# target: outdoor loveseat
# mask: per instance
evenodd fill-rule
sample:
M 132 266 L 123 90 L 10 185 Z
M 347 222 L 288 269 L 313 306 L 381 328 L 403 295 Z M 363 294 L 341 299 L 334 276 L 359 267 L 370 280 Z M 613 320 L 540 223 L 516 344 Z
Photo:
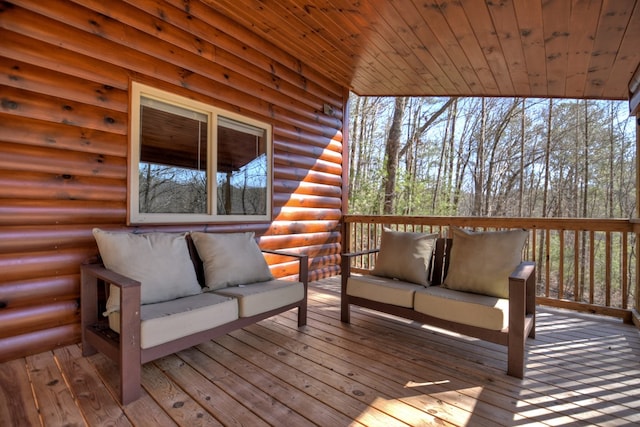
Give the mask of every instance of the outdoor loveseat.
M 453 229 L 452 239 L 439 238 L 431 234 L 385 230 L 382 235 L 380 248 L 342 255 L 341 320 L 350 323 L 350 305 L 355 305 L 390 314 L 506 346 L 508 350 L 508 375 L 520 378 L 524 376 L 525 342 L 527 337 L 535 338 L 535 263 L 520 261 L 528 232 L 523 230 L 473 233 L 462 229 Z M 351 274 L 352 258 L 377 252 L 377 259 L 374 268 L 363 275 Z
M 94 229 L 102 262 L 83 265 L 81 269 L 81 314 L 83 355 L 87 356 L 99 351 L 119 364 L 120 398 L 123 405 L 135 400 L 141 395 L 141 365 L 148 362 L 198 344 L 293 308 L 298 308 L 298 327 L 306 324 L 307 306 L 308 256 L 276 251 L 260 251 L 253 233 L 186 233 L 154 233 L 142 234 L 110 232 Z M 299 262 L 299 281 L 275 280 L 261 252 L 297 258 Z

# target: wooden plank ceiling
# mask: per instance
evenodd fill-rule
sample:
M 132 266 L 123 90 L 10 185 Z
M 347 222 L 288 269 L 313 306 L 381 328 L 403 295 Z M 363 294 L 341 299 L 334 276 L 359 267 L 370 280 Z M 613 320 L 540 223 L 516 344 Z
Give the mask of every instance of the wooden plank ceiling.
M 640 6 L 637 0 L 382 0 L 219 0 L 202 0 L 218 10 L 323 74 L 361 95 L 466 96 L 510 96 L 615 99 L 628 99 L 630 81 L 640 62 Z

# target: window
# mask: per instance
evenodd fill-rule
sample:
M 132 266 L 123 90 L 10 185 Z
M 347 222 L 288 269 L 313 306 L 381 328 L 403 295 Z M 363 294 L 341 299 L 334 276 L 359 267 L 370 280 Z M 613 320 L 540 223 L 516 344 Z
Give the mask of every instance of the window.
M 246 221 L 270 220 L 271 210 L 271 128 L 268 124 L 226 111 L 186 98 L 133 82 L 132 87 L 132 115 L 131 119 L 129 223 L 160 223 Z

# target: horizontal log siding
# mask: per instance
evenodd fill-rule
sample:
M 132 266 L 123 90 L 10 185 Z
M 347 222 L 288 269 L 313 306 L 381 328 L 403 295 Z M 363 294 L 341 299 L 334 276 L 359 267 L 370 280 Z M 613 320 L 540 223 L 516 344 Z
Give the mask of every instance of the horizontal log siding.
M 310 279 L 317 279 L 339 273 L 340 221 L 342 210 L 342 127 L 345 90 L 306 67 L 200 1 L 165 0 L 110 1 L 88 0 L 47 2 L 20 0 L 0 3 L 0 253 L 0 360 L 6 360 L 79 341 L 79 265 L 98 253 L 90 229 L 127 230 L 126 223 L 129 84 L 135 80 L 273 124 L 273 222 L 269 224 L 210 224 L 135 227 L 140 231 L 255 231 L 263 248 L 302 251 L 310 256 Z M 276 277 L 295 277 L 298 271 L 290 259 L 269 255 L 268 260 Z M 335 112 L 330 116 L 323 114 L 325 103 Z

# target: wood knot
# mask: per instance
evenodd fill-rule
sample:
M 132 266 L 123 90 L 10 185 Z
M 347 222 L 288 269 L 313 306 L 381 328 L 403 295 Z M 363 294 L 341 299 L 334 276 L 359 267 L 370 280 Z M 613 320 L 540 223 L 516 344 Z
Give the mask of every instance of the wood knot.
M 4 98 L 3 98 L 1 102 L 2 108 L 6 110 L 17 110 L 19 106 L 19 104 L 15 101 Z

